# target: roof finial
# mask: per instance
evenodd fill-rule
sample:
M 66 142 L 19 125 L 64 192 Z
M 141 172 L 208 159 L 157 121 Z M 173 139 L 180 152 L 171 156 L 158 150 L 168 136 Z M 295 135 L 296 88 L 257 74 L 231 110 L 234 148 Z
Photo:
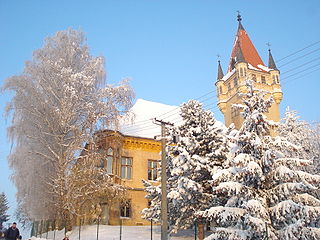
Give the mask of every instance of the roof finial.
M 268 46 L 268 50 L 270 53 L 271 49 L 270 50 L 271 45 L 270 42 L 267 42 L 266 45 Z
M 244 30 L 244 28 L 241 23 L 242 19 L 241 14 L 240 16 L 240 11 L 236 11 L 238 12 L 237 19 L 238 23 L 239 21 L 238 32 L 240 30 Z
M 239 21 L 239 23 L 240 23 L 242 19 L 240 13 L 239 9 L 237 12 L 238 13 L 237 17 L 237 21 Z

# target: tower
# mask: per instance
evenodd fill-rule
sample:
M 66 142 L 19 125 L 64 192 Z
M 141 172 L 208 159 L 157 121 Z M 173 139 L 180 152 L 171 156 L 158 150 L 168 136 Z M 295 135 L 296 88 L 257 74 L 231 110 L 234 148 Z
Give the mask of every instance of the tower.
M 262 60 L 249 37 L 241 22 L 241 17 L 238 13 L 238 28 L 232 50 L 229 64 L 227 72 L 224 76 L 220 61 L 218 61 L 218 71 L 216 84 L 218 99 L 218 106 L 220 110 L 224 115 L 225 123 L 228 127 L 232 123 L 234 123 L 236 128 L 241 127 L 242 119 L 239 111 L 231 106 L 234 104 L 241 103 L 241 99 L 238 94 L 246 91 L 245 82 L 247 79 L 251 79 L 255 88 L 265 90 L 273 95 L 274 103 L 270 108 L 268 113 L 266 114 L 269 120 L 280 121 L 279 105 L 282 99 L 282 93 L 280 83 L 280 72 L 277 68 L 270 49 L 269 50 L 269 58 L 268 67 L 264 65 Z

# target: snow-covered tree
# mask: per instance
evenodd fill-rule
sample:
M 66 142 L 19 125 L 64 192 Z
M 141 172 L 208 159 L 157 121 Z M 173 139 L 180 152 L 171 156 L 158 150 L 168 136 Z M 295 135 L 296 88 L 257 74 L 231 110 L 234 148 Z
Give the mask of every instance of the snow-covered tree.
M 169 222 L 173 233 L 179 229 L 187 228 L 193 225 L 196 219 L 195 212 L 205 209 L 212 196 L 209 182 L 211 178 L 211 172 L 221 167 L 226 158 L 227 148 L 225 133 L 226 129 L 223 124 L 215 120 L 211 111 L 205 111 L 199 102 L 192 100 L 180 106 L 182 121 L 183 122 L 169 130 L 169 139 L 167 150 L 167 157 L 168 161 L 167 170 L 168 179 L 167 190 L 168 194 Z M 146 190 L 149 193 L 147 197 L 152 199 L 151 207 L 144 210 L 145 216 L 153 218 L 158 218 L 160 213 L 160 186 L 154 187 L 145 182 Z
M 0 192 L 0 232 L 3 228 L 3 223 L 8 221 L 9 219 L 9 214 L 8 216 L 7 212 L 9 208 L 9 204 L 7 200 L 6 196 L 3 191 L 1 194 Z
M 198 212 L 198 215 L 212 222 L 213 227 L 213 234 L 206 238 L 207 240 L 214 239 L 238 240 L 269 239 L 287 240 L 300 239 L 320 239 L 320 200 L 312 196 L 312 192 L 316 190 L 320 182 L 320 176 L 302 171 L 298 168 L 310 163 L 310 161 L 285 155 L 286 151 L 281 152 L 292 144 L 284 138 L 270 136 L 271 129 L 275 126 L 275 122 L 267 120 L 265 115 L 272 103 L 272 98 L 268 97 L 268 93 L 253 88 L 252 83 L 247 81 L 247 93 L 242 94 L 243 104 L 234 106 L 243 110 L 242 114 L 244 121 L 239 131 L 231 131 L 230 140 L 234 145 L 224 168 L 212 175 L 212 187 L 213 193 L 211 205 L 207 210 Z
M 131 104 L 134 93 L 125 80 L 118 86 L 105 85 L 104 57 L 94 57 L 90 55 L 85 39 L 84 33 L 73 29 L 58 32 L 53 36 L 47 38 L 43 47 L 35 51 L 31 60 L 26 62 L 24 70 L 21 75 L 11 77 L 6 80 L 3 90 L 13 91 L 13 96 L 7 108 L 7 112 L 13 121 L 8 130 L 9 136 L 15 147 L 9 157 L 9 162 L 14 171 L 13 178 L 18 190 L 17 196 L 21 209 L 27 217 L 34 220 L 54 218 L 65 219 L 73 212 L 74 188 L 70 188 L 69 180 L 75 174 L 83 172 L 76 170 L 79 157 L 85 152 L 86 157 L 96 153 L 96 149 L 85 149 L 86 143 L 94 142 L 94 134 L 97 130 L 115 126 L 118 118 Z M 100 173 L 99 168 L 92 168 L 86 178 L 90 187 L 86 188 L 87 181 L 79 182 L 83 197 L 91 198 L 88 193 L 106 191 L 106 183 L 95 179 Z M 92 181 L 96 181 L 95 190 L 92 189 Z M 114 188 L 114 184 L 109 187 Z
M 320 135 L 317 126 L 313 126 L 309 123 L 305 121 L 301 120 L 296 111 L 291 110 L 287 108 L 285 113 L 285 117 L 281 121 L 277 129 L 280 137 L 286 138 L 292 145 L 287 148 L 286 156 L 296 157 L 297 156 L 312 160 L 314 163 L 306 170 L 315 172 L 320 173 L 318 167 L 320 155 Z

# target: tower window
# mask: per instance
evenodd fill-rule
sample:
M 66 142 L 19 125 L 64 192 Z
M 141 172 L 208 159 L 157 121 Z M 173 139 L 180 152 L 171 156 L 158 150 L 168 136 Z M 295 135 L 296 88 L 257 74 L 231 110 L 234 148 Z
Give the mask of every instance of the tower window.
M 234 81 L 234 85 L 235 87 L 238 86 L 238 80 L 235 76 Z
M 107 167 L 106 165 L 107 169 L 107 173 L 109 174 L 112 174 L 113 156 L 113 149 L 111 148 L 110 147 L 107 151 L 107 165 L 106 163 Z
M 280 76 L 276 75 L 276 81 L 278 85 L 279 83 L 279 77 Z
M 266 81 L 265 76 L 261 76 L 261 83 L 266 84 Z
M 231 88 L 231 83 L 228 83 L 228 89 L 230 92 Z
M 220 88 L 220 94 L 222 94 L 222 87 L 220 86 L 219 90 Z
M 240 76 L 242 77 L 244 75 L 243 70 L 243 68 L 240 68 Z
M 237 108 L 233 107 L 231 109 L 231 117 L 233 118 L 239 115 L 239 110 Z
M 121 160 L 121 178 L 124 179 L 131 179 L 132 177 L 132 158 L 126 157 L 122 157 Z
M 273 84 L 277 83 L 276 82 L 276 76 L 275 75 L 271 76 L 273 77 Z
M 252 74 L 252 79 L 255 83 L 257 81 L 256 76 L 255 74 Z
M 246 68 L 244 68 L 244 76 L 248 75 L 247 74 L 246 72 Z

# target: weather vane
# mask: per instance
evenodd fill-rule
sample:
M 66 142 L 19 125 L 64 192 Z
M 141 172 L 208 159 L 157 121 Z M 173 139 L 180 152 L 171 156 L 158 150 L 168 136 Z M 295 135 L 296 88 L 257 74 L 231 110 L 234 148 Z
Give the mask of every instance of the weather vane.
M 271 42 L 267 42 L 266 45 L 267 45 L 269 49 L 268 50 L 270 51 L 271 44 L 269 43 Z
M 237 12 L 238 13 L 237 18 L 238 21 L 240 22 L 242 20 L 239 9 Z

